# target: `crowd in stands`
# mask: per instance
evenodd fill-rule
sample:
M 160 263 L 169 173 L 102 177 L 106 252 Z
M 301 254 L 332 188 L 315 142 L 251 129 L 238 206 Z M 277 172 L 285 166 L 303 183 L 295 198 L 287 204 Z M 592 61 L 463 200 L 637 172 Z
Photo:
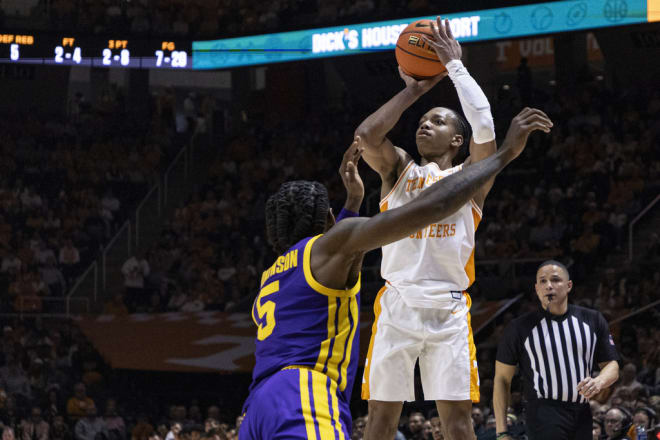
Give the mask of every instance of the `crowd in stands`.
M 476 256 L 487 259 L 571 256 L 574 276 L 581 280 L 603 256 L 624 251 L 627 244 L 627 225 L 660 191 L 660 153 L 658 140 L 660 136 L 660 93 L 648 94 L 643 87 L 610 89 L 600 80 L 582 85 L 578 94 L 569 91 L 538 95 L 534 102 L 550 114 L 556 127 L 550 136 L 530 145 L 530 149 L 492 191 L 485 205 L 484 216 L 489 221 L 478 233 Z M 510 120 L 520 106 L 520 100 L 514 95 L 503 93 L 495 103 L 495 119 L 501 123 Z
M 129 214 L 131 207 L 143 197 L 149 185 L 155 182 L 173 147 L 171 133 L 174 120 L 168 126 L 159 119 L 143 121 L 125 112 L 119 89 L 109 88 L 93 106 L 78 93 L 71 101 L 67 115 L 61 117 L 39 116 L 35 113 L 6 115 L 0 121 L 0 244 L 0 311 L 62 312 L 64 305 L 61 299 Z
M 606 264 L 624 249 L 628 222 L 660 191 L 660 93 L 633 86 L 607 88 L 604 82 L 590 81 L 576 93 L 570 90 L 535 91 L 532 100 L 549 113 L 556 127 L 550 137 L 533 137 L 527 152 L 499 178 L 485 205 L 484 223 L 477 233 L 477 259 L 566 258 L 576 284 L 572 301 L 600 309 L 609 320 L 651 301 L 660 289 L 660 272 Z M 78 96 L 72 103 L 67 120 L 10 117 L 0 120 L 0 253 L 0 310 L 50 311 L 45 298 L 61 296 L 125 218 L 130 208 L 156 177 L 171 148 L 166 121 L 173 121 L 172 95 L 159 98 L 149 130 L 133 129 L 113 110 L 121 101 L 110 93 L 102 103 L 92 107 Z M 247 309 L 253 300 L 261 271 L 272 262 L 274 255 L 264 239 L 264 201 L 285 179 L 316 179 L 326 184 L 333 195 L 344 194 L 335 167 L 359 120 L 373 107 L 317 111 L 308 115 L 303 131 L 298 124 L 250 120 L 210 166 L 210 177 L 172 217 L 155 245 L 124 262 L 125 291 L 105 306 L 112 313 Z M 72 322 L 56 321 L 45 324 L 40 320 L 4 322 L 0 356 L 0 421 L 4 439 L 43 440 L 175 440 L 235 438 L 241 419 L 229 420 L 220 405 L 179 404 L 142 411 L 140 405 L 114 396 L 113 374 Z M 51 26 L 98 33 L 123 27 L 135 33 L 212 37 L 377 17 L 383 1 L 271 2 L 265 10 L 248 1 L 189 1 L 79 2 L 72 0 L 22 2 L 27 15 L 44 16 Z M 605 432 L 604 419 L 612 407 L 623 407 L 637 423 L 655 426 L 660 408 L 660 315 L 652 310 L 618 326 L 616 336 L 625 365 L 618 385 L 594 399 L 595 428 Z M 495 344 L 506 322 L 537 304 L 527 292 L 525 299 L 495 322 L 491 335 L 478 342 L 482 400 L 472 413 L 479 440 L 494 438 L 494 420 L 490 410 Z M 432 407 L 418 403 L 402 418 L 400 439 L 442 439 Z M 492 101 L 499 137 L 522 104 L 520 96 L 504 92 Z M 524 432 L 520 384 L 515 386 L 509 418 L 512 432 Z M 428 2 L 389 2 L 396 14 L 425 14 Z M 654 235 L 643 252 L 649 262 L 660 259 L 660 237 Z M 361 439 L 365 415 L 355 419 L 353 439 Z M 379 188 L 376 174 L 364 171 L 366 188 Z M 418 115 L 405 116 L 402 125 L 413 126 Z M 379 264 L 375 252 L 365 264 Z M 478 278 L 490 272 L 478 266 Z M 531 292 L 531 286 L 520 286 L 518 291 Z M 308 21 L 304 12 L 319 18 Z
M 597 278 L 586 279 L 595 266 L 610 267 L 627 251 L 627 225 L 660 191 L 660 94 L 644 94 L 643 88 L 608 89 L 602 80 L 584 83 L 579 94 L 561 90 L 536 91 L 535 104 L 547 110 L 557 127 L 549 137 L 533 137 L 526 153 L 500 176 L 485 205 L 483 226 L 477 230 L 476 261 L 495 260 L 497 265 L 480 265 L 475 290 L 488 293 L 479 281 L 501 276 L 512 259 L 531 259 L 533 269 L 541 259 L 565 257 L 578 286 L 576 296 L 584 304 L 605 310 L 623 310 L 647 303 L 659 278 L 644 276 L 645 267 L 632 268 L 617 266 Z M 127 276 L 126 302 L 130 311 L 139 309 L 155 311 L 243 310 L 251 304 L 260 272 L 274 259 L 263 232 L 265 198 L 275 191 L 280 182 L 293 179 L 315 179 L 327 185 L 336 203 L 341 203 L 344 191 L 335 169 L 327 164 L 339 163 L 343 145 L 347 143 L 361 114 L 354 104 L 340 109 L 308 114 L 304 131 L 295 123 L 269 123 L 258 118 L 240 129 L 241 133 L 228 143 L 210 167 L 209 178 L 174 215 L 162 232 L 160 241 L 129 266 L 142 267 L 142 280 L 131 286 Z M 521 102 L 518 94 L 504 93 L 492 101 L 500 140 Z M 379 188 L 378 177 L 365 166 L 361 167 L 368 195 Z M 656 235 L 644 250 L 651 260 L 660 253 L 660 241 Z M 372 252 L 364 265 L 377 267 L 379 255 Z M 415 123 L 415 115 L 404 115 L 401 125 L 407 127 Z M 375 203 L 365 204 L 362 214 L 374 215 Z M 514 285 L 508 295 L 528 287 Z
M 209 39 L 324 26 L 341 25 L 357 22 L 372 21 L 437 14 L 438 4 L 427 0 L 404 1 L 400 0 L 279 0 L 266 3 L 255 0 L 136 0 L 132 1 L 112 0 L 3 0 L 0 10 L 0 26 L 4 12 L 6 22 L 25 26 L 31 29 L 36 28 L 60 30 L 76 29 L 80 32 L 102 34 L 110 32 L 129 32 L 134 35 L 145 35 Z M 444 13 L 457 11 L 461 7 L 451 2 L 443 2 L 442 9 Z M 492 3 L 482 0 L 474 0 L 472 6 L 476 9 L 493 7 Z M 522 0 L 508 0 L 507 5 L 522 4 Z
M 219 395 L 215 400 L 202 403 L 196 397 L 183 402 L 179 394 L 154 399 L 130 387 L 121 387 L 117 372 L 109 367 L 86 339 L 74 321 L 36 318 L 21 320 L 3 320 L 0 350 L 0 429 L 4 440 L 193 440 L 200 438 L 211 440 L 235 440 L 242 418 L 237 416 L 240 405 L 234 394 L 231 403 Z M 660 409 L 660 353 L 657 342 L 660 330 L 652 324 L 658 320 L 649 315 L 637 320 L 635 325 L 623 330 L 620 343 L 623 365 L 620 380 L 610 389 L 603 392 L 590 402 L 595 419 L 594 429 L 606 434 L 605 418 L 615 417 L 621 409 L 629 414 L 632 422 L 655 435 Z M 473 420 L 478 440 L 489 440 L 495 437 L 495 425 L 491 407 L 494 348 L 490 342 L 496 338 L 502 326 L 498 325 L 491 337 L 478 343 L 481 384 L 481 402 L 473 408 Z M 441 424 L 431 402 L 418 401 L 406 404 L 396 439 L 413 440 L 442 439 Z M 519 383 L 514 380 L 511 405 L 508 414 L 509 430 L 521 438 L 525 431 L 522 394 Z M 355 416 L 352 439 L 361 440 L 368 415 L 357 410 Z M 536 305 L 531 298 L 501 318 L 502 323 Z M 594 435 L 594 440 L 606 438 Z
M 348 119 L 345 112 L 311 115 L 307 125 L 310 129 L 300 132 L 293 123 L 281 123 L 271 127 L 257 120 L 241 130 L 242 134 L 229 143 L 210 166 L 209 178 L 175 214 L 162 231 L 160 240 L 143 255 L 126 260 L 126 294 L 124 300 L 129 310 L 157 311 L 244 310 L 250 306 L 259 276 L 275 256 L 266 241 L 264 230 L 264 208 L 268 194 L 275 192 L 280 182 L 293 178 L 316 179 L 327 184 L 331 193 L 343 196 L 344 190 L 338 175 L 338 168 L 343 152 L 337 145 L 342 145 L 350 135 L 335 126 L 321 121 Z M 130 285 L 128 267 L 139 267 L 143 277 L 143 284 Z M 370 176 L 372 188 L 376 188 L 375 176 Z M 118 298 L 109 305 L 113 309 L 119 302 Z M 337 213 L 342 208 L 339 203 L 334 208 Z M 327 163 L 338 164 L 328 168 Z
M 232 440 L 237 438 L 236 432 L 241 419 L 223 420 L 224 412 L 216 405 L 201 406 L 193 399 L 188 405 L 172 404 L 165 407 L 162 403 L 149 413 L 144 412 L 145 400 L 142 395 L 117 387 L 114 373 L 103 361 L 73 321 L 37 319 L 4 320 L 0 345 L 0 430 L 3 440 L 195 440 L 202 438 L 209 440 Z
M 658 149 L 660 101 L 658 94 L 645 95 L 633 86 L 613 91 L 602 82 L 594 81 L 582 86 L 580 95 L 562 91 L 536 92 L 535 100 L 548 110 L 557 128 L 549 138 L 533 137 L 527 153 L 499 178 L 484 208 L 485 227 L 479 229 L 477 259 L 546 258 L 572 256 L 568 263 L 576 285 L 571 297 L 572 302 L 600 309 L 609 321 L 652 301 L 660 289 L 660 274 L 644 265 L 630 267 L 606 263 L 626 249 L 624 230 L 629 222 L 660 190 L 660 155 Z M 143 267 L 144 290 L 128 290 L 126 313 L 133 310 L 152 311 L 244 310 L 252 303 L 259 275 L 274 257 L 264 239 L 263 216 L 265 199 L 282 181 L 296 178 L 320 180 L 329 186 L 331 194 L 343 195 L 341 183 L 328 163 L 339 163 L 340 148 L 351 137 L 357 110 L 309 115 L 304 132 L 294 125 L 261 121 L 249 125 L 223 149 L 218 159 L 210 165 L 210 179 L 176 212 L 154 247 L 128 261 L 126 266 Z M 623 407 L 638 425 L 647 421 L 647 429 L 653 431 L 660 408 L 660 343 L 659 314 L 652 310 L 613 326 L 625 366 L 619 384 L 594 399 L 595 429 L 605 432 L 604 416 L 611 407 Z M 496 342 L 507 321 L 537 306 L 537 298 L 530 296 L 531 285 L 513 287 L 524 293 L 524 299 L 495 322 L 491 334 L 478 342 L 482 400 L 472 413 L 479 440 L 494 438 L 494 419 L 490 411 Z M 432 406 L 418 402 L 407 407 L 410 415 L 401 418 L 401 438 L 411 439 L 442 438 Z M 503 94 L 493 102 L 500 137 L 520 102 L 517 95 Z M 509 418 L 512 432 L 525 433 L 521 386 L 515 383 Z M 642 253 L 651 263 L 660 257 L 660 240 L 654 235 Z M 378 188 L 377 177 L 363 168 L 366 187 Z M 353 438 L 360 439 L 366 415 L 356 418 Z M 603 273 L 593 271 L 596 260 Z

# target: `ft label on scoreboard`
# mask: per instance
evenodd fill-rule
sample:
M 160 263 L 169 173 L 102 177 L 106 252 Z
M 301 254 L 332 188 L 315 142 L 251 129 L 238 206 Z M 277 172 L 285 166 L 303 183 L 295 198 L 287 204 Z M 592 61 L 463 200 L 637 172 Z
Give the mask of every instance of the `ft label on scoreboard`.
M 83 55 L 82 48 L 79 46 L 75 37 L 62 37 L 60 43 L 54 47 L 54 57 L 52 61 L 56 64 L 69 65 L 91 65 L 91 61 L 88 59 L 83 59 Z M 46 61 L 47 64 L 52 63 L 47 60 Z

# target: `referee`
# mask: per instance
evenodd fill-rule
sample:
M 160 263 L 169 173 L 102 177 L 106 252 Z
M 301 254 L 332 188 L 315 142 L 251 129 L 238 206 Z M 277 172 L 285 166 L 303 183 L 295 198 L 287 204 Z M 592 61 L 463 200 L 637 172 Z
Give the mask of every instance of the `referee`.
M 507 430 L 506 414 L 510 395 L 511 380 L 519 364 L 525 390 L 527 435 L 530 440 L 592 440 L 592 416 L 588 400 L 615 382 L 619 373 L 618 355 L 606 321 L 600 312 L 568 304 L 568 294 L 572 288 L 572 282 L 565 266 L 558 261 L 550 260 L 541 264 L 537 271 L 535 288 L 541 307 L 514 320 L 507 326 L 498 346 L 495 373 L 493 403 L 496 420 L 497 440 L 512 440 Z M 597 377 L 592 377 L 596 362 L 601 371 Z

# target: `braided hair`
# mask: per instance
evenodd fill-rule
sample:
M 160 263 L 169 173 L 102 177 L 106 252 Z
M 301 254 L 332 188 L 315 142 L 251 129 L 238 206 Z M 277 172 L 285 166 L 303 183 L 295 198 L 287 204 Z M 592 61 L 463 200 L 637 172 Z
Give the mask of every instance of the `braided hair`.
M 466 152 L 467 146 L 469 146 L 471 135 L 471 128 L 467 121 L 461 114 L 456 111 L 453 111 L 455 119 L 455 124 L 456 132 L 463 137 L 463 142 L 457 151 L 462 152 Z
M 281 185 L 278 191 L 267 199 L 265 215 L 268 240 L 276 253 L 281 254 L 303 238 L 319 234 L 325 230 L 327 216 L 329 208 L 329 200 L 326 188 L 320 182 L 299 180 L 285 183 Z

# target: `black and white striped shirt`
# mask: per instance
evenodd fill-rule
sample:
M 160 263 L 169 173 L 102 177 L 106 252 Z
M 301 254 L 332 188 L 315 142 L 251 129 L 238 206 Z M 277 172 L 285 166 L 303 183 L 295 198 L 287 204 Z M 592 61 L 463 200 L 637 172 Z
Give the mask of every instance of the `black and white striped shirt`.
M 506 328 L 498 346 L 497 361 L 511 365 L 519 365 L 527 400 L 546 399 L 568 402 L 578 402 L 583 403 L 588 401 L 576 391 L 578 383 L 587 376 L 592 376 L 594 367 L 603 362 L 619 359 L 608 325 L 602 314 L 594 310 L 569 304 L 567 313 L 559 317 L 541 309 L 524 315 L 512 321 Z

